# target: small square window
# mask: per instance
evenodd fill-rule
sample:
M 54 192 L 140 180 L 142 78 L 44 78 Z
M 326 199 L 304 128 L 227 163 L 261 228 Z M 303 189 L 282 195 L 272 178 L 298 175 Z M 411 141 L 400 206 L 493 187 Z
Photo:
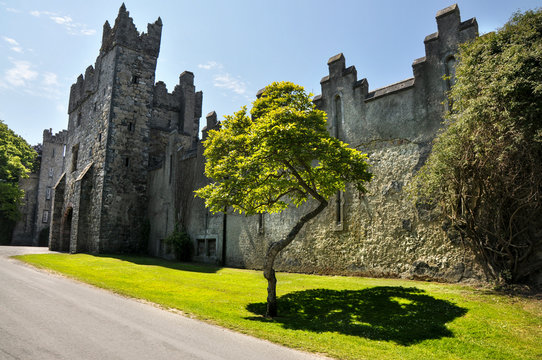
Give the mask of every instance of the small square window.
M 44 210 L 43 212 L 42 221 L 43 223 L 47 223 L 49 218 L 49 212 L 48 210 Z
M 139 76 L 135 75 L 133 75 L 131 80 L 132 84 L 138 84 L 139 82 Z
M 207 239 L 207 256 L 212 257 L 216 256 L 216 239 Z
M 205 239 L 198 239 L 197 242 L 197 255 L 200 256 L 205 255 Z

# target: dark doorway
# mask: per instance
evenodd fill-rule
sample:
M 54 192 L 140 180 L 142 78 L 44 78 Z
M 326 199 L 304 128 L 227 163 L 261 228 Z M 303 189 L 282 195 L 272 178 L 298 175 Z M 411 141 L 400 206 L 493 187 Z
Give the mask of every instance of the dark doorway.
M 63 223 L 62 227 L 60 243 L 61 243 L 60 250 L 61 251 L 68 252 L 70 247 L 71 231 L 72 222 L 73 208 L 69 207 L 66 211 L 63 218 Z

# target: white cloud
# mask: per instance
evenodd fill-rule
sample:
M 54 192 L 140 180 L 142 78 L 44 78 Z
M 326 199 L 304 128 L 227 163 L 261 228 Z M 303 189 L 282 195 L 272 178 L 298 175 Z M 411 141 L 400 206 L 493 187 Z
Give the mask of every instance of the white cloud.
M 19 45 L 17 41 L 15 39 L 9 38 L 5 36 L 3 36 L 3 38 L 8 44 L 17 46 L 18 45 Z
M 63 25 L 64 24 L 72 24 L 73 20 L 68 16 L 52 16 L 49 18 L 55 22 L 55 23 Z
M 68 112 L 67 111 L 66 106 L 60 103 L 59 102 L 56 106 L 56 110 L 60 113 L 64 114 Z
M 36 17 L 40 17 L 43 15 L 48 16 L 50 20 L 51 20 L 57 24 L 64 26 L 68 33 L 72 35 L 94 35 L 97 31 L 93 29 L 90 29 L 84 24 L 74 22 L 70 16 L 59 14 L 54 12 L 46 11 L 39 11 L 35 10 L 30 12 L 30 14 Z
M 217 69 L 221 69 L 223 68 L 222 64 L 219 63 L 215 61 L 208 61 L 207 63 L 203 64 L 198 64 L 198 68 L 204 69 L 206 70 Z
M 4 36 L 3 35 L 3 40 L 9 44 L 10 45 L 11 45 L 10 49 L 18 53 L 23 53 L 23 49 L 15 39 Z
M 241 95 L 246 92 L 246 83 L 239 79 L 233 77 L 227 73 L 215 75 L 213 84 L 214 86 L 231 90 L 237 94 Z
M 92 29 L 84 29 L 80 30 L 80 32 L 82 35 L 94 35 L 96 32 L 96 30 Z
M 58 77 L 55 73 L 49 72 L 44 72 L 40 74 L 32 63 L 22 60 L 17 60 L 10 58 L 10 62 L 14 65 L 3 73 L 0 77 L 0 88 L 16 91 L 22 91 L 33 96 L 43 97 L 48 99 L 57 100 L 62 97 L 61 86 L 58 81 Z
M 6 11 L 9 12 L 16 13 L 20 13 L 21 11 L 17 9 L 13 8 L 6 8 Z
M 38 77 L 38 72 L 32 70 L 32 63 L 25 61 L 11 61 L 15 66 L 9 69 L 5 73 L 5 81 L 13 86 L 18 87 L 24 87 L 28 85 L 30 81 L 31 81 Z
M 15 39 L 9 38 L 5 36 L 3 36 L 3 38 L 8 44 L 17 46 L 18 45 L 19 45 L 17 41 Z
M 48 72 L 46 72 L 42 75 L 43 79 L 43 84 L 46 86 L 59 85 L 57 75 L 54 73 Z

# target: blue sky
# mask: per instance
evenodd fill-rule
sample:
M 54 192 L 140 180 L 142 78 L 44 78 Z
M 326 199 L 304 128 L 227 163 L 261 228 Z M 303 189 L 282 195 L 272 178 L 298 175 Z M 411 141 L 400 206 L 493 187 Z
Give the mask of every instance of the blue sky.
M 341 52 L 345 54 L 347 66 L 355 65 L 360 79 L 366 77 L 372 90 L 412 76 L 411 64 L 414 59 L 424 56 L 423 37 L 436 31 L 435 13 L 439 10 L 453 4 L 452 1 L 430 0 L 403 1 L 379 0 L 343 1 L 339 0 L 211 1 L 126 0 L 125 4 L 139 31 L 146 31 L 146 25 L 161 16 L 164 25 L 156 79 L 166 82 L 169 92 L 177 85 L 179 74 L 186 70 L 194 72 L 196 89 L 203 91 L 203 126 L 205 113 L 215 110 L 220 118 L 253 101 L 256 91 L 274 81 L 288 80 L 300 84 L 315 95 L 320 93 L 320 79 L 328 73 L 326 64 L 329 57 Z M 19 1 L 0 0 L 0 118 L 31 144 L 41 142 L 43 129 L 52 128 L 56 132 L 66 128 L 69 90 L 79 74 L 95 62 L 101 44 L 102 26 L 106 20 L 113 24 L 122 1 L 29 0 Z M 515 11 L 531 9 L 542 6 L 541 0 L 479 0 L 458 2 L 463 21 L 476 16 L 481 33 L 492 31 L 503 25 Z

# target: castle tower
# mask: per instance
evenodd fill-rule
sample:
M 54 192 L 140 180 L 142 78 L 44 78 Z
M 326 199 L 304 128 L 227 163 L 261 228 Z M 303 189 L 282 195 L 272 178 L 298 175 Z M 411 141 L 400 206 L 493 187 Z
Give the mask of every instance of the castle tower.
M 66 129 L 53 135 L 52 129 L 47 129 L 43 131 L 43 138 L 41 162 L 39 174 L 39 183 L 37 195 L 37 208 L 33 238 L 33 245 L 38 246 L 42 246 L 47 244 L 39 244 L 39 238 L 40 232 L 50 226 L 52 205 L 53 189 L 54 186 L 64 171 L 65 147 L 66 149 L 67 133 Z
M 156 65 L 159 52 L 162 26 L 160 18 L 154 23 L 148 25 L 146 33 L 139 34 L 124 4 L 120 8 L 113 27 L 106 21 L 103 28 L 102 45 L 94 66 L 89 66 L 71 87 L 70 96 L 65 172 L 55 186 L 50 241 L 50 249 L 74 252 L 134 252 L 138 246 L 139 230 L 145 214 L 147 173 L 149 160 L 149 144 L 150 124 Z

